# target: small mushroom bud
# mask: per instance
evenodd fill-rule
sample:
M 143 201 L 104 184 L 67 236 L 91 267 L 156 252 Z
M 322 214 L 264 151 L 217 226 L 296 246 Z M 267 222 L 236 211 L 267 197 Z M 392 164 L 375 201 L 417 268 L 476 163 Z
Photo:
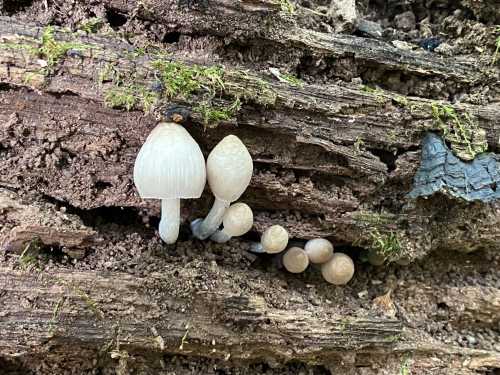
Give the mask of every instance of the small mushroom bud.
M 288 272 L 295 273 L 300 273 L 304 271 L 308 267 L 309 263 L 309 259 L 305 251 L 298 247 L 292 247 L 286 251 L 283 256 L 282 261 L 283 265 Z
M 214 233 L 210 238 L 215 242 L 222 243 L 229 241 L 230 237 L 240 236 L 248 232 L 253 227 L 253 213 L 250 207 L 244 203 L 235 203 L 228 208 L 223 218 L 223 229 Z
M 345 254 L 341 253 L 334 253 L 332 257 L 329 261 L 325 263 L 321 266 L 321 270 L 323 278 L 328 282 L 335 285 L 345 285 L 350 281 L 354 274 L 354 264 L 351 258 Z
M 371 265 L 376 266 L 380 266 L 384 264 L 386 260 L 386 258 L 377 252 L 375 251 L 369 251 L 367 258 L 368 261 Z
M 330 260 L 333 255 L 333 246 L 331 242 L 325 239 L 321 238 L 317 238 L 308 241 L 305 245 L 304 249 L 309 258 L 309 262 L 320 264 L 325 263 Z
M 279 225 L 273 225 L 264 232 L 261 237 L 261 244 L 264 252 L 272 254 L 281 252 L 287 247 L 289 237 L 286 229 Z
M 209 213 L 204 220 L 198 219 L 194 220 L 191 224 L 193 235 L 199 239 L 206 239 L 216 231 L 222 222 L 224 214 L 231 202 L 236 201 L 243 193 L 249 185 L 253 171 L 253 161 L 247 149 L 238 137 L 230 134 L 217 144 L 207 158 L 207 177 L 209 185 L 215 197 L 215 201 Z
M 203 191 L 206 181 L 205 159 L 197 143 L 183 127 L 175 123 L 169 122 L 161 122 L 153 129 L 140 149 L 135 162 L 133 176 L 134 182 L 141 198 L 150 198 L 161 199 L 161 219 L 159 225 L 159 233 L 162 240 L 169 244 L 174 243 L 178 237 L 180 221 L 180 199 L 199 198 Z

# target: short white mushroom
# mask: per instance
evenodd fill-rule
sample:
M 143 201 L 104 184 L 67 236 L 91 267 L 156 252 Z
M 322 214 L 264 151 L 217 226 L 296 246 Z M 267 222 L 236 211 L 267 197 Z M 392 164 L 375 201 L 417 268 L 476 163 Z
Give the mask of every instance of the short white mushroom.
M 207 177 L 209 185 L 215 197 L 215 201 L 209 213 L 205 219 L 196 219 L 191 224 L 193 235 L 199 239 L 206 239 L 216 231 L 220 225 L 224 214 L 231 202 L 236 201 L 243 193 L 249 185 L 253 171 L 253 161 L 247 149 L 240 139 L 233 135 L 227 136 L 217 144 L 207 158 Z
M 321 270 L 323 278 L 328 282 L 335 285 L 345 285 L 350 281 L 354 274 L 354 264 L 352 260 L 348 255 L 341 253 L 334 253 L 332 257 L 329 261 L 325 263 L 321 266 Z
M 303 272 L 307 268 L 309 264 L 309 260 L 308 256 L 304 250 L 298 247 L 291 247 L 284 253 L 282 261 L 283 265 L 288 272 L 295 273 L 299 273 Z
M 286 247 L 288 243 L 289 237 L 288 233 L 285 228 L 279 225 L 273 225 L 265 230 L 261 237 L 260 243 L 256 243 L 252 244 L 250 251 L 257 253 L 266 253 L 273 254 L 282 252 Z
M 178 237 L 180 221 L 180 199 L 199 198 L 203 191 L 206 181 L 206 175 L 205 160 L 198 144 L 181 125 L 171 122 L 161 122 L 151 132 L 142 146 L 137 156 L 134 167 L 133 178 L 140 196 L 146 199 L 150 198 L 161 199 L 161 219 L 159 225 L 159 233 L 162 240 L 169 244 L 174 243 Z
M 321 238 L 316 238 L 308 241 L 305 245 L 304 249 L 311 263 L 321 264 L 326 262 L 332 258 L 334 249 L 331 242 L 325 239 Z
M 215 232 L 210 238 L 215 242 L 222 243 L 229 241 L 233 237 L 242 235 L 248 232 L 253 226 L 253 213 L 250 207 L 244 203 L 235 203 L 228 208 L 223 217 L 223 229 Z

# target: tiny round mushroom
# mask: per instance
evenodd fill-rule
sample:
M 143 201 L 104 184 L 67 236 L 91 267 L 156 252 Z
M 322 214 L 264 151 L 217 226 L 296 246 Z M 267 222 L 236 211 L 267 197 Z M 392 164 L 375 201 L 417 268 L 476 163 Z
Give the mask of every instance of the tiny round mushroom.
M 332 257 L 329 261 L 325 263 L 321 266 L 321 270 L 323 278 L 328 282 L 335 285 L 345 285 L 350 281 L 354 274 L 354 264 L 351 258 L 347 255 L 343 253 L 334 253 Z
M 180 221 L 180 199 L 199 198 L 203 191 L 206 181 L 205 160 L 198 144 L 181 125 L 171 122 L 160 122 L 151 132 L 142 146 L 135 161 L 133 176 L 134 182 L 141 198 L 148 199 L 148 198 L 161 199 L 161 219 L 159 225 L 159 233 L 162 240 L 168 244 L 175 243 L 178 237 Z
M 281 252 L 287 247 L 289 237 L 286 229 L 279 225 L 273 225 L 265 230 L 261 237 L 261 244 L 264 252 L 272 254 Z
M 207 238 L 213 234 L 218 228 L 222 222 L 224 214 L 231 202 L 236 201 L 243 193 L 249 185 L 253 171 L 253 161 L 247 149 L 240 139 L 234 135 L 228 135 L 217 144 L 207 158 L 207 177 L 209 185 L 215 197 L 214 203 L 209 213 L 205 219 L 196 219 L 191 224 L 191 228 L 193 235 L 197 238 L 202 240 Z
M 303 272 L 307 268 L 309 264 L 309 260 L 308 256 L 304 250 L 298 247 L 291 247 L 284 253 L 282 261 L 283 265 L 288 272 L 295 273 L 299 273 Z
M 333 255 L 334 248 L 331 242 L 325 239 L 321 238 L 316 238 L 308 241 L 305 245 L 304 249 L 311 263 L 321 264 L 325 263 L 330 260 Z
M 253 227 L 253 213 L 250 207 L 247 204 L 239 202 L 231 205 L 224 214 L 223 221 L 223 229 L 215 232 L 210 238 L 214 241 L 220 243 L 224 243 L 228 241 L 233 237 L 242 235 L 248 232 Z
M 367 254 L 367 259 L 370 264 L 374 266 L 380 266 L 384 264 L 386 260 L 386 258 L 377 252 L 375 251 L 369 251 L 368 256 Z

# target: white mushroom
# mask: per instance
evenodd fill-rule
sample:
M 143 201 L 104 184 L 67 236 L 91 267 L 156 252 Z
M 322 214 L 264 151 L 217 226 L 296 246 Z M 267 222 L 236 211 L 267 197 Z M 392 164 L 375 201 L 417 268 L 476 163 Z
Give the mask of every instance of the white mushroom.
M 256 243 L 252 244 L 250 251 L 257 253 L 266 253 L 273 254 L 282 252 L 287 246 L 289 237 L 286 229 L 279 225 L 273 225 L 265 230 L 261 237 L 260 243 Z
M 159 233 L 162 240 L 169 244 L 174 243 L 178 237 L 180 221 L 180 199 L 199 198 L 203 191 L 206 181 L 205 159 L 197 143 L 182 126 L 171 122 L 161 122 L 153 129 L 140 149 L 135 162 L 133 176 L 135 184 L 141 197 L 147 198 L 161 199 L 161 219 L 159 225 Z
M 335 285 L 345 285 L 350 281 L 354 274 L 354 264 L 351 258 L 345 254 L 341 253 L 334 253 L 332 257 L 329 261 L 325 263 L 321 266 L 321 270 L 323 277 L 326 281 Z
M 207 177 L 209 185 L 215 197 L 215 201 L 208 215 L 204 220 L 198 219 L 194 220 L 191 224 L 193 235 L 199 239 L 206 239 L 216 231 L 220 225 L 224 214 L 231 202 L 235 201 L 243 194 L 250 182 L 253 170 L 253 164 L 252 159 L 247 149 L 238 137 L 230 134 L 217 144 L 207 158 Z
M 284 253 L 282 261 L 283 265 L 288 272 L 295 273 L 300 273 L 304 271 L 308 267 L 309 263 L 309 259 L 305 251 L 298 247 L 291 247 Z
M 331 242 L 325 239 L 321 238 L 317 238 L 308 241 L 305 245 L 304 249 L 311 263 L 321 264 L 326 262 L 332 258 L 333 254 L 333 246 Z
M 248 232 L 253 227 L 253 213 L 250 207 L 244 203 L 235 203 L 228 208 L 223 217 L 223 229 L 215 232 L 210 238 L 215 242 L 222 243 L 229 241 L 233 236 L 240 236 Z

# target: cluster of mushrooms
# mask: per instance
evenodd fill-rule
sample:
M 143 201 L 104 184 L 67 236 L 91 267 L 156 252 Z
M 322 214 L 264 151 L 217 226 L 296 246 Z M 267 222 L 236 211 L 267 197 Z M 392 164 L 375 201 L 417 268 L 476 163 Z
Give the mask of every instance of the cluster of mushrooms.
M 159 235 L 166 244 L 175 243 L 178 237 L 180 222 L 180 199 L 200 198 L 207 181 L 215 198 L 212 208 L 204 219 L 199 218 L 191 222 L 191 230 L 195 238 L 203 240 L 208 238 L 219 243 L 227 242 L 233 237 L 247 233 L 253 227 L 253 212 L 247 204 L 240 202 L 231 204 L 239 199 L 250 183 L 253 170 L 253 161 L 247 149 L 238 137 L 229 135 L 222 139 L 214 148 L 209 155 L 206 162 L 199 146 L 183 126 L 174 122 L 160 122 L 151 132 L 142 146 L 135 161 L 133 176 L 140 198 L 161 199 L 161 217 L 159 225 Z M 291 273 L 302 273 L 310 263 L 320 264 L 322 274 L 326 281 L 336 285 L 346 284 L 354 275 L 354 263 L 346 254 L 333 252 L 333 246 L 328 240 L 319 238 L 308 241 L 303 248 L 293 246 L 287 249 L 289 235 L 282 226 L 272 225 L 262 235 L 260 243 L 252 244 L 251 251 L 259 253 L 280 254 L 283 266 Z
M 286 270 L 292 273 L 300 273 L 305 271 L 310 264 L 320 265 L 323 278 L 328 282 L 335 285 L 345 285 L 350 281 L 354 274 L 354 263 L 348 255 L 341 253 L 334 253 L 334 249 L 331 242 L 322 238 L 317 238 L 307 241 L 302 248 L 299 243 L 289 246 L 289 238 L 287 230 L 279 225 L 273 225 L 265 230 L 261 237 L 261 242 L 252 244 L 251 251 L 257 253 L 261 253 L 278 254 L 280 262 Z

